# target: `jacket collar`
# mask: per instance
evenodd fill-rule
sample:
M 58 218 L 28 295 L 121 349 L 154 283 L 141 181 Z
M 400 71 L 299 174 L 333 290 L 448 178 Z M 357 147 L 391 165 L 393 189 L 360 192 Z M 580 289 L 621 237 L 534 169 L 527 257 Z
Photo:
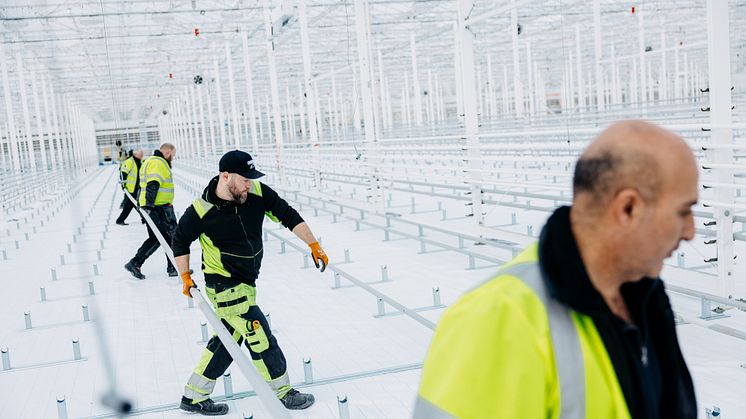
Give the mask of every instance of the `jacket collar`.
M 158 148 L 153 152 L 153 156 L 156 156 L 161 158 L 166 161 L 170 169 L 171 166 L 171 162 L 170 162 L 166 159 L 165 158 Z
M 539 242 L 539 260 L 549 294 L 555 299 L 577 311 L 593 317 L 599 315 L 610 314 L 610 310 L 600 294 L 593 285 L 583 263 L 570 223 L 570 207 L 564 206 L 559 208 L 551 215 L 542 231 Z M 637 320 L 661 281 L 657 279 L 644 278 L 638 281 L 623 284 L 620 291 L 632 315 Z
M 227 201 L 217 196 L 216 190 L 217 188 L 219 175 L 212 178 L 205 189 L 203 191 L 202 198 L 210 203 L 219 207 L 224 207 L 234 203 L 231 201 Z

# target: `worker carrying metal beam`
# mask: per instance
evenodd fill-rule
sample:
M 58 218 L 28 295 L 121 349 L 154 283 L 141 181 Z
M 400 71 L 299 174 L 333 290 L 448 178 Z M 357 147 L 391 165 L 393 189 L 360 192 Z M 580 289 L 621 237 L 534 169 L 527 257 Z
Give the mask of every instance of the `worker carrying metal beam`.
M 328 258 L 308 226 L 297 212 L 271 188 L 257 179 L 264 175 L 257 170 L 251 155 L 235 149 L 223 155 L 219 162 L 219 174 L 210 181 L 200 198 L 196 199 L 180 219 L 172 243 L 173 253 L 184 284 L 183 293 L 191 298 L 190 289 L 194 285 L 189 268 L 190 243 L 198 239 L 202 248 L 202 268 L 205 276 L 206 294 L 212 302 L 218 316 L 239 344 L 245 342 L 256 367 L 287 409 L 306 409 L 314 403 L 314 395 L 301 393 L 291 387 L 284 355 L 262 311 L 256 304 L 256 281 L 259 274 L 263 253 L 262 228 L 264 216 L 276 222 L 281 223 L 309 246 L 316 266 L 323 272 L 328 262 Z M 186 385 L 181 403 L 181 409 L 206 415 L 222 415 L 228 412 L 227 404 L 215 404 L 209 397 L 217 380 L 227 369 L 233 360 L 217 336 L 213 336 L 207 344 L 205 352 Z
M 500 269 L 494 277 L 461 297 L 441 318 L 425 362 L 413 418 L 664 418 L 697 418 L 696 401 L 691 377 L 678 344 L 673 313 L 660 276 L 663 264 L 683 240 L 691 240 L 695 234 L 692 207 L 698 199 L 696 160 L 685 141 L 673 133 L 643 121 L 622 121 L 607 127 L 586 149 L 575 166 L 572 207 L 559 207 L 549 218 L 538 241 Z
M 173 177 L 171 167 L 172 161 L 176 154 L 175 145 L 168 143 L 164 144 L 142 163 L 140 171 L 140 187 L 138 203 L 142 211 L 146 211 L 159 231 L 167 241 L 171 241 L 172 236 L 176 226 L 176 217 L 173 209 L 174 193 Z M 148 224 L 148 237 L 139 248 L 134 257 L 123 267 L 138 279 L 146 279 L 140 268 L 146 260 L 160 247 L 160 243 Z M 179 276 L 167 255 L 167 274 L 172 277 Z

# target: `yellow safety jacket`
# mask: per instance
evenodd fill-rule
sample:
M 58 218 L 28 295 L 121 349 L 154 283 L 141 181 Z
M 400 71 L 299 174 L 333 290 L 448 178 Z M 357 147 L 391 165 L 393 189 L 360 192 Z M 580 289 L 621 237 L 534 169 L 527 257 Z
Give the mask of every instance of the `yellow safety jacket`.
M 121 172 L 126 173 L 125 186 L 126 190 L 130 193 L 134 193 L 138 181 L 138 169 L 134 157 L 130 157 L 126 159 L 122 165 Z
M 152 181 L 159 182 L 159 187 L 154 204 L 157 206 L 172 204 L 174 199 L 174 186 L 171 168 L 166 160 L 160 156 L 154 155 L 144 160 L 141 165 L 140 172 L 140 192 L 138 202 L 140 206 L 146 205 L 146 194 L 147 184 Z
M 466 294 L 444 313 L 435 333 L 424 366 L 414 414 L 415 419 L 467 418 L 580 419 L 630 418 L 630 414 L 612 362 L 592 319 L 563 305 L 550 297 L 546 291 L 538 261 L 538 245 L 534 244 L 501 269 L 496 276 Z

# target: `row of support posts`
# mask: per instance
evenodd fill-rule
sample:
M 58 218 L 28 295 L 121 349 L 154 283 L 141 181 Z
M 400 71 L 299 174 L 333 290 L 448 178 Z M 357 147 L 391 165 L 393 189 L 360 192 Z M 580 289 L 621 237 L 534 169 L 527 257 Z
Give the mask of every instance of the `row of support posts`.
M 4 128 L 0 133 L 0 137 L 6 137 L 7 147 L 0 147 L 0 157 L 8 168 L 16 173 L 23 169 L 37 170 L 72 168 L 77 169 L 95 164 L 97 160 L 97 151 L 95 143 L 95 132 L 92 120 L 85 115 L 68 99 L 56 94 L 52 83 L 47 76 L 39 76 L 34 72 L 25 70 L 24 55 L 21 51 L 17 51 L 15 57 L 17 80 L 12 82 L 8 70 L 9 58 L 5 50 L 5 43 L 0 48 L 0 71 L 2 78 L 5 118 Z M 13 103 L 12 87 L 18 89 L 20 98 L 19 106 Z M 16 126 L 15 109 L 21 109 L 22 123 L 20 127 Z M 32 115 L 36 116 L 36 125 L 32 128 Z M 31 94 L 29 98 L 27 80 L 31 85 Z M 41 101 L 39 97 L 38 84 L 41 84 Z M 36 148 L 41 161 L 37 161 Z M 44 113 L 40 112 L 43 104 Z

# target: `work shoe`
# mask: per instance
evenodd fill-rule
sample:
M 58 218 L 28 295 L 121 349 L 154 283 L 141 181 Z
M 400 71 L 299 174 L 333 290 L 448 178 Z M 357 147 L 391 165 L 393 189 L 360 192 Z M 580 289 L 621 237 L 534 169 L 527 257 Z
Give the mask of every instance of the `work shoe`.
M 189 412 L 197 413 L 210 416 L 225 415 L 227 414 L 229 409 L 227 404 L 215 404 L 213 400 L 208 399 L 195 403 L 190 399 L 183 396 L 180 405 L 180 409 Z
M 141 273 L 140 267 L 135 265 L 132 261 L 129 261 L 128 263 L 124 265 L 124 268 L 128 271 L 136 278 L 141 280 L 146 278 L 144 274 Z
M 175 270 L 177 269 L 170 268 L 172 269 L 167 269 L 167 273 L 169 277 L 174 277 L 179 276 L 177 271 Z
M 287 409 L 294 410 L 300 410 L 305 409 L 311 406 L 315 401 L 314 395 L 310 394 L 301 393 L 295 389 L 291 389 L 285 396 L 280 399 L 280 400 Z
M 125 226 L 128 225 L 126 222 L 122 221 L 116 221 L 116 224 L 119 225 Z

